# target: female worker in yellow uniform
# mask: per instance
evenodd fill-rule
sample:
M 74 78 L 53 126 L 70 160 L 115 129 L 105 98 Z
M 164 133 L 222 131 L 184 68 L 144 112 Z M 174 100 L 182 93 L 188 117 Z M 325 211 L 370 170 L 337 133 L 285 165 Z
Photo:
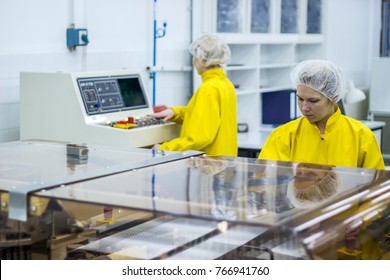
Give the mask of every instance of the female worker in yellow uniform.
M 384 163 L 382 155 L 374 134 L 369 128 L 359 121 L 341 114 L 340 110 L 337 104 L 346 90 L 346 83 L 342 71 L 332 62 L 321 60 L 307 60 L 297 65 L 291 73 L 291 79 L 297 90 L 298 107 L 304 116 L 287 123 L 273 130 L 260 153 L 259 159 L 279 160 L 286 161 L 302 162 L 331 165 L 380 169 L 384 169 Z
M 221 65 L 229 59 L 230 55 L 230 49 L 221 39 L 213 35 L 205 34 L 192 43 L 190 47 L 190 52 L 193 57 L 193 63 L 202 80 L 202 84 L 197 91 L 192 97 L 187 106 L 180 106 L 169 108 L 159 113 L 151 114 L 152 117 L 164 118 L 164 121 L 173 121 L 182 124 L 180 137 L 164 143 L 154 145 L 153 149 L 157 149 L 175 151 L 193 150 L 202 151 L 211 156 L 237 156 L 238 151 L 237 136 L 236 96 L 234 86 L 228 79 Z

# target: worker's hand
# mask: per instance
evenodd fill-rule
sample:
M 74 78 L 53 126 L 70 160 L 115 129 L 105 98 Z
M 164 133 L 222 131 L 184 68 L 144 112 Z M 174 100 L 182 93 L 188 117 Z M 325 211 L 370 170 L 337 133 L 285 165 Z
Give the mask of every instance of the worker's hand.
M 147 116 L 158 118 L 163 118 L 163 121 L 167 121 L 172 118 L 173 118 L 174 114 L 173 110 L 170 108 L 168 108 L 162 111 L 157 113 L 150 114 Z
M 160 144 L 156 144 L 152 146 L 152 149 L 155 150 L 160 150 L 161 145 Z

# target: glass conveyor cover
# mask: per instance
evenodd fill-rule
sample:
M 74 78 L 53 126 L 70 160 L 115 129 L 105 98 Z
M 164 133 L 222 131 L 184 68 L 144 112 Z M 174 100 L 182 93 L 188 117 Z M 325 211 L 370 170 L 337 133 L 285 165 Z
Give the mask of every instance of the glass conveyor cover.
M 42 143 L 16 143 L 14 146 L 31 145 L 45 155 L 47 148 L 52 159 L 33 156 L 39 162 L 48 161 L 41 166 L 48 169 L 38 180 L 43 181 L 43 177 L 51 178 L 53 183 L 28 194 L 30 205 L 28 209 L 28 220 L 20 223 L 46 227 L 45 235 L 32 240 L 30 232 L 25 228 L 22 232 L 29 242 L 24 245 L 18 237 L 7 250 L 24 247 L 32 258 L 87 259 L 351 259 L 369 259 L 386 258 L 389 250 L 390 234 L 390 172 L 366 169 L 349 168 L 286 162 L 266 161 L 244 158 L 222 157 L 208 157 L 199 153 L 175 153 L 159 154 L 147 149 L 123 149 L 88 147 L 88 163 L 70 167 L 67 161 L 66 144 Z M 40 174 L 37 170 L 23 179 L 5 171 L 4 166 L 14 172 L 15 168 L 1 163 L 1 181 L 13 181 L 30 182 L 34 174 Z M 41 205 L 40 214 L 31 210 L 34 201 Z M 81 177 L 68 176 L 70 172 L 85 172 Z M 12 232 L 12 223 L 8 221 L 3 226 Z M 5 184 L 5 194 L 12 190 L 11 184 Z M 37 249 L 42 242 L 48 243 L 43 251 Z M 27 172 L 34 164 L 25 166 Z M 7 209 L 2 209 L 2 213 L 7 213 Z

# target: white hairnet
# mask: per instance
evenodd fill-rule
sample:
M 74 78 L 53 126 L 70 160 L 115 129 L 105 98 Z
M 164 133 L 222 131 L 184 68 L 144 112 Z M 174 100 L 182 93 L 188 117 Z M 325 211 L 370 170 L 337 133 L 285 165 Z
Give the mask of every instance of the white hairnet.
M 343 74 L 341 69 L 330 61 L 322 60 L 307 60 L 298 64 L 292 71 L 290 76 L 292 82 L 295 87 L 302 85 L 309 87 L 325 96 L 334 103 L 336 103 L 344 96 L 346 89 L 346 82 Z
M 337 193 L 341 183 L 340 179 L 337 174 L 331 171 L 323 178 L 318 182 L 306 187 L 302 189 L 296 189 L 294 180 L 290 181 L 287 188 L 287 196 L 292 204 L 296 208 L 305 208 L 312 207 L 318 204 L 328 198 L 332 197 Z
M 192 55 L 198 59 L 202 66 L 207 67 L 214 65 L 219 65 L 225 63 L 230 57 L 231 53 L 228 45 L 215 35 L 206 34 L 201 36 L 192 43 L 190 47 L 190 51 L 191 55 Z

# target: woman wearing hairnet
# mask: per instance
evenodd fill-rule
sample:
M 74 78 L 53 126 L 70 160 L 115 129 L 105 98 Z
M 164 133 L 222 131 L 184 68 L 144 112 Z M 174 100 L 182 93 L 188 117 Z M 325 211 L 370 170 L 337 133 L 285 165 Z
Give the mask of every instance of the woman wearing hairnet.
M 287 123 L 275 129 L 270 135 L 260 153 L 259 159 L 265 159 L 323 164 L 338 166 L 360 167 L 365 168 L 384 169 L 384 161 L 375 136 L 372 131 L 361 122 L 341 114 L 340 110 L 337 104 L 346 90 L 346 83 L 343 74 L 339 68 L 331 62 L 322 60 L 307 60 L 297 65 L 291 73 L 291 79 L 297 90 L 298 107 L 304 116 Z
M 192 97 L 187 106 L 180 106 L 169 108 L 159 113 L 151 114 L 154 117 L 163 117 L 165 122 L 169 120 L 182 124 L 180 137 L 164 143 L 154 145 L 153 149 L 177 151 L 193 150 L 204 151 L 207 155 L 214 156 L 237 156 L 238 150 L 237 138 L 236 97 L 235 90 L 233 84 L 227 79 L 226 74 L 220 66 L 230 58 L 230 49 L 221 39 L 213 35 L 203 35 L 192 43 L 190 47 L 190 52 L 193 58 L 193 64 L 202 80 L 202 84 L 197 91 Z

